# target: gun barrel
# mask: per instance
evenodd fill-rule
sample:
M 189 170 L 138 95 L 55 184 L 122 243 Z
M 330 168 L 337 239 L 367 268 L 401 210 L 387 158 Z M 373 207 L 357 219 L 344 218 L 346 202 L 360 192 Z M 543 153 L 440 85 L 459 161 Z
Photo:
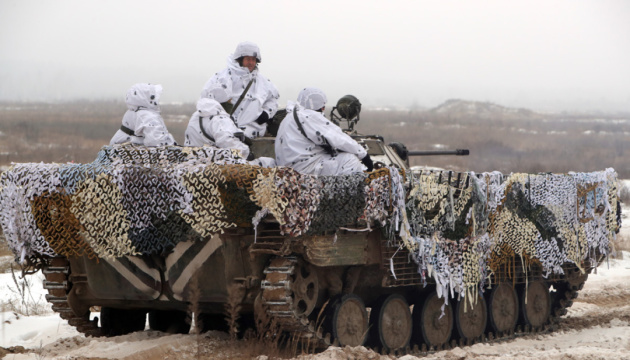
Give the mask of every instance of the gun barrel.
M 416 151 L 410 151 L 408 152 L 408 156 L 421 156 L 442 155 L 448 155 L 465 156 L 469 155 L 469 150 L 467 149 L 457 149 L 455 150 L 438 150 Z

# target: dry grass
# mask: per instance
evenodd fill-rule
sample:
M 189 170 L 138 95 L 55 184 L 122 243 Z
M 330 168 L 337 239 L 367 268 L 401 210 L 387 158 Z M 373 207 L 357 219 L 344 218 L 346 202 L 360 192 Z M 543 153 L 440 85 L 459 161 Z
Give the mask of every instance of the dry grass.
M 358 128 L 364 133 L 377 133 L 383 135 L 387 142 L 397 141 L 405 143 L 409 150 L 431 150 L 443 145 L 446 149 L 465 148 L 470 149 L 470 156 L 464 157 L 447 156 L 419 157 L 412 159 L 412 165 L 424 165 L 479 172 L 499 170 L 504 173 L 519 172 L 527 172 L 531 173 L 548 172 L 561 173 L 571 171 L 584 172 L 602 170 L 608 167 L 614 167 L 622 178 L 630 177 L 630 144 L 627 133 L 627 123 L 620 123 L 612 119 L 570 117 L 566 116 L 550 116 L 544 119 L 515 118 L 505 119 L 496 118 L 482 119 L 471 117 L 453 117 L 427 112 L 390 112 L 384 113 L 368 112 L 363 114 Z
M 120 101 L 77 101 L 57 104 L 35 103 L 0 103 L 0 114 L 3 124 L 0 134 L 0 166 L 8 166 L 12 162 L 72 162 L 85 163 L 93 161 L 102 146 L 108 144 L 111 138 L 120 126 L 122 117 L 126 110 L 126 105 Z M 183 139 L 188 120 L 194 109 L 193 103 L 185 105 L 167 105 L 162 107 L 162 115 L 170 132 L 178 139 Z
M 1 226 L 0 228 L 0 256 L 4 256 L 13 255 L 13 254 L 10 249 L 9 250 L 8 244 L 6 241 L 5 235 L 4 235 Z
M 0 273 L 5 273 L 10 271 L 12 265 L 17 266 L 13 259 L 14 254 L 9 248 L 4 235 L 0 226 Z
M 238 321 L 240 318 L 241 304 L 244 294 L 245 289 L 238 284 L 231 284 L 228 288 L 228 297 L 227 301 L 225 305 L 225 318 L 228 325 L 229 333 L 232 339 L 236 341 L 239 331 L 239 326 Z
M 257 337 L 243 339 L 241 345 L 243 358 L 255 358 L 261 354 L 267 355 L 269 359 L 289 359 L 294 358 L 299 355 L 309 354 L 313 354 L 315 349 L 311 349 L 305 344 L 299 341 L 296 334 L 291 334 L 279 331 L 279 326 L 274 318 L 266 331 L 259 332 Z
M 262 326 L 257 329 L 257 336 L 243 339 L 239 346 L 242 350 L 242 354 L 244 358 L 255 358 L 260 354 L 265 354 L 271 359 L 281 359 L 294 358 L 301 355 L 313 354 L 317 352 L 319 343 L 313 340 L 305 341 L 296 334 L 290 334 L 286 332 L 282 332 L 276 318 L 271 318 L 269 324 L 256 324 Z M 316 324 L 318 331 L 322 325 L 328 302 L 326 302 L 318 313 Z
M 472 155 L 465 157 L 443 156 L 413 158 L 411 164 L 442 167 L 462 171 L 470 170 L 480 172 L 497 170 L 504 173 L 517 172 L 541 172 L 594 171 L 613 166 L 622 178 L 630 178 L 630 143 L 627 132 L 628 115 L 604 116 L 600 114 L 588 115 L 544 115 L 523 111 L 509 113 L 476 115 L 453 113 L 446 114 L 429 111 L 375 111 L 363 110 L 357 129 L 363 134 L 381 134 L 387 143 L 396 141 L 405 143 L 410 150 L 430 150 L 439 145 L 449 149 L 469 148 Z M 118 128 L 126 107 L 121 101 L 76 102 L 57 104 L 14 104 L 0 103 L 0 118 L 4 119 L 0 140 L 0 166 L 6 166 L 13 162 L 61 162 L 72 161 L 84 163 L 93 161 L 99 149 L 109 141 Z M 163 105 L 162 115 L 169 130 L 178 141 L 182 142 L 190 114 L 194 111 L 194 103 L 181 105 Z

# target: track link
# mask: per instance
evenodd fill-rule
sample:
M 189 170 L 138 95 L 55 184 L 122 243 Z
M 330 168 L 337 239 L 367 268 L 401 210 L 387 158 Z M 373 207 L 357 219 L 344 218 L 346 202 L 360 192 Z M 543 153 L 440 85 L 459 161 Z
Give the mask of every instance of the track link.
M 42 271 L 46 279 L 43 281 L 43 287 L 49 291 L 46 297 L 47 301 L 52 304 L 52 310 L 59 313 L 60 317 L 66 320 L 80 332 L 88 336 L 98 337 L 103 335 L 96 319 L 90 322 L 89 313 L 83 316 L 76 315 L 69 305 L 68 298 L 68 294 L 72 288 L 72 284 L 70 280 L 70 266 L 68 261 L 64 258 L 57 257 L 50 260 L 48 265 L 44 267 Z
M 274 258 L 264 271 L 265 279 L 261 282 L 262 296 L 262 303 L 266 316 L 266 323 L 269 325 L 273 323 L 277 324 L 281 330 L 292 333 L 301 342 L 306 343 L 316 348 L 324 348 L 334 344 L 331 340 L 331 335 L 323 332 L 321 325 L 312 320 L 309 320 L 308 316 L 300 313 L 295 307 L 292 286 L 293 280 L 293 276 L 298 267 L 298 260 L 294 257 Z

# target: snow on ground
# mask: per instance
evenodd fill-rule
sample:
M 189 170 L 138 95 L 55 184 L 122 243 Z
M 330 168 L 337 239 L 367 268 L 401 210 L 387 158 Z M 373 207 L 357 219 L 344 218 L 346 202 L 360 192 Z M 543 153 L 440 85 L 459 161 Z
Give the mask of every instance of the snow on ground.
M 147 331 L 110 338 L 86 338 L 51 310 L 44 298 L 41 273 L 27 276 L 27 283 L 17 277 L 17 286 L 11 273 L 0 274 L 0 319 L 2 323 L 0 330 L 0 346 L 19 352 L 18 346 L 25 347 L 27 353 L 7 353 L 4 358 L 18 360 L 35 359 L 196 359 L 198 350 L 206 358 L 226 359 L 255 358 L 258 354 L 252 353 L 247 343 L 230 341 L 225 333 L 210 332 L 198 338 L 194 335 L 168 335 L 152 331 Z M 545 334 L 533 334 L 499 342 L 477 345 L 429 354 L 420 359 L 533 359 L 540 360 L 571 359 L 630 359 L 630 269 L 630 252 L 623 251 L 621 259 L 611 259 L 600 266 L 595 273 L 590 275 L 583 289 L 554 332 Z M 351 348 L 331 347 L 324 352 L 313 355 L 302 355 L 295 358 L 303 360 L 371 359 L 392 359 L 396 357 L 377 354 L 363 347 Z M 630 228 L 627 216 L 630 212 L 630 207 L 623 207 L 625 224 L 620 235 L 630 239 Z M 26 308 L 41 314 L 28 316 L 20 315 L 12 310 L 21 308 L 20 312 L 25 312 Z M 399 360 L 414 360 L 419 358 L 413 355 L 400 356 Z M 24 299 L 20 294 L 22 287 L 31 289 Z M 10 257 L 0 258 L 0 262 L 10 261 Z
M 21 273 L 17 271 L 14 280 L 12 272 L 0 274 L 0 301 L 3 305 L 0 314 L 1 325 L 0 330 L 0 347 L 21 346 L 29 348 L 56 342 L 58 339 L 81 334 L 51 310 L 51 306 L 45 299 L 46 292 L 43 288 L 43 274 L 39 273 L 20 279 Z M 3 257 L 5 261 L 12 257 Z M 23 298 L 21 293 L 26 294 Z

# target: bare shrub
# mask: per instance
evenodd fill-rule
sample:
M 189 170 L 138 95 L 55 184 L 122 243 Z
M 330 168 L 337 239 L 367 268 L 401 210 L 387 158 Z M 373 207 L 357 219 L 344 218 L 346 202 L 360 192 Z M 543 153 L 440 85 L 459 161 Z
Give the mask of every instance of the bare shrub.
M 41 315 L 51 313 L 48 303 L 43 296 L 34 297 L 33 293 L 32 282 L 38 279 L 30 277 L 21 278 L 17 275 L 12 263 L 10 267 L 12 276 L 13 284 L 6 284 L 7 288 L 13 295 L 4 306 L 16 314 L 27 316 L 36 315 Z

